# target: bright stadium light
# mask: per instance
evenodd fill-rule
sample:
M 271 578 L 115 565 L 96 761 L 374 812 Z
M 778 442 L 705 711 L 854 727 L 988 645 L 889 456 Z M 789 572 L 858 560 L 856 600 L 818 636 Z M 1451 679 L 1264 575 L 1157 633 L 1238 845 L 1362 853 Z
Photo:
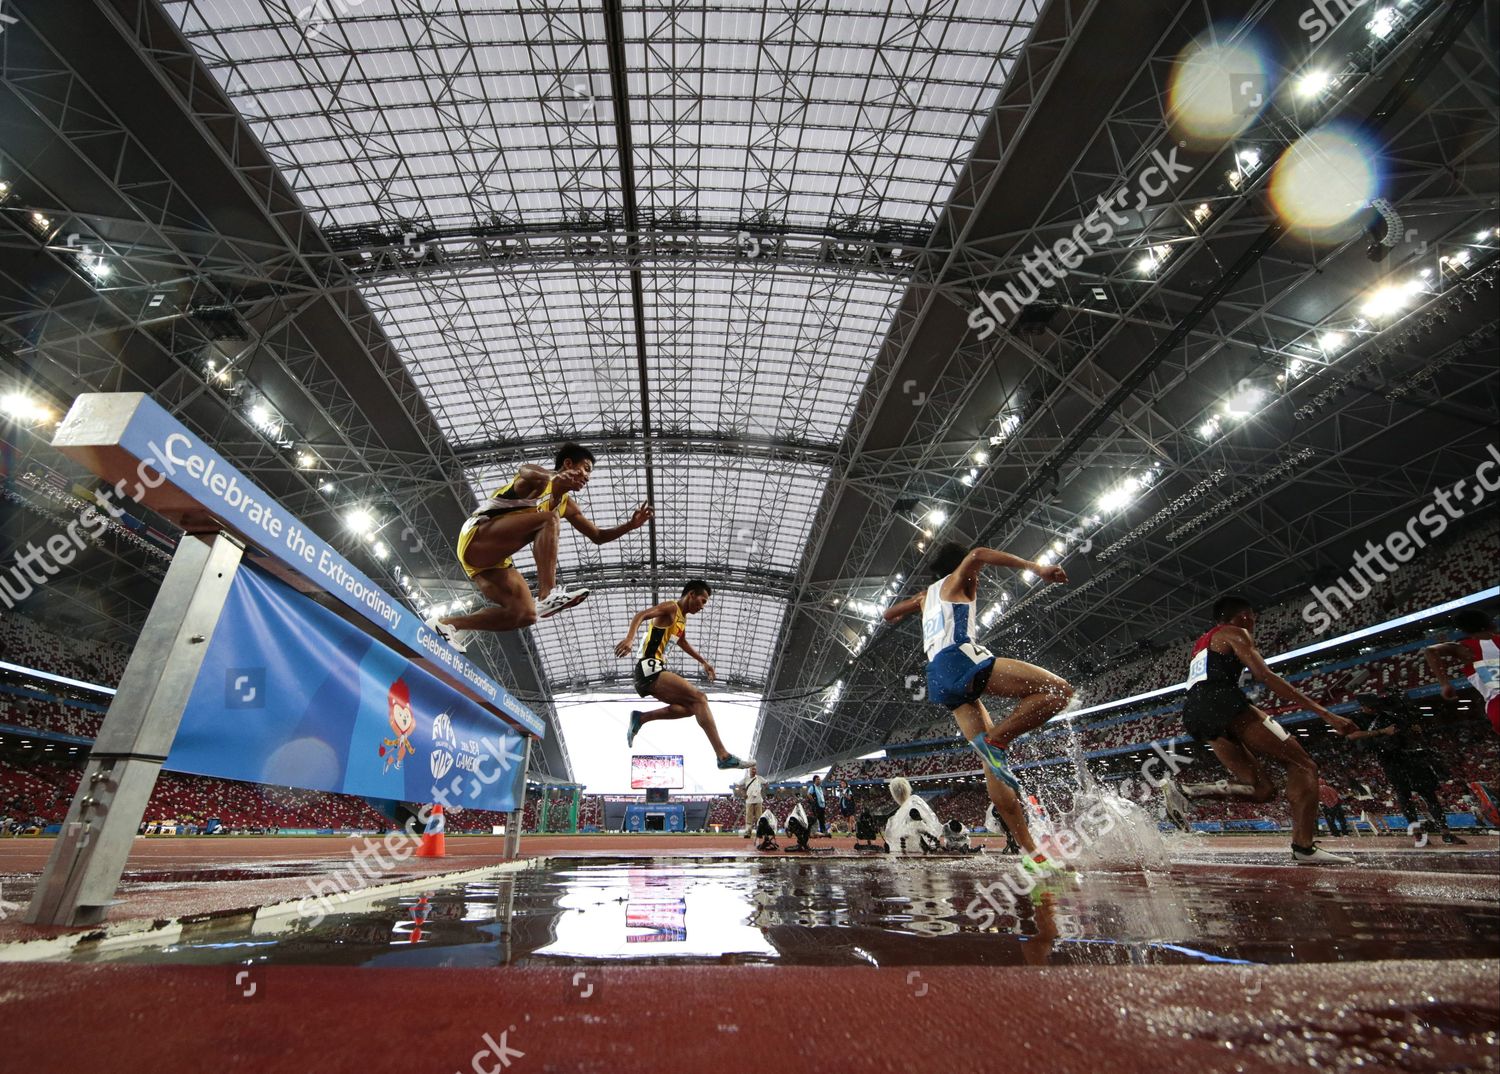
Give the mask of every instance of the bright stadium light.
M 1097 507 L 1103 512 L 1109 514 L 1115 513 L 1122 509 L 1132 502 L 1135 494 L 1141 485 L 1140 479 L 1132 476 L 1101 496 L 1097 502 Z
M 47 422 L 54 415 L 51 409 L 29 395 L 22 392 L 12 392 L 0 398 L 0 413 L 18 422 L 32 423 Z
M 1256 411 L 1266 396 L 1262 389 L 1255 387 L 1246 387 L 1226 401 L 1225 412 L 1229 415 L 1242 419 L 1247 418 Z
M 1314 70 L 1305 74 L 1297 81 L 1296 88 L 1297 94 L 1304 98 L 1315 97 L 1320 94 L 1328 87 L 1332 80 L 1332 75 L 1327 70 Z
M 376 523 L 374 517 L 368 509 L 361 507 L 357 507 L 350 510 L 345 516 L 346 527 L 352 532 L 360 536 L 367 536 L 374 531 Z
M 1404 283 L 1383 286 L 1372 292 L 1361 307 L 1361 312 L 1373 320 L 1384 319 L 1398 313 L 1410 304 L 1420 286 L 1415 280 Z

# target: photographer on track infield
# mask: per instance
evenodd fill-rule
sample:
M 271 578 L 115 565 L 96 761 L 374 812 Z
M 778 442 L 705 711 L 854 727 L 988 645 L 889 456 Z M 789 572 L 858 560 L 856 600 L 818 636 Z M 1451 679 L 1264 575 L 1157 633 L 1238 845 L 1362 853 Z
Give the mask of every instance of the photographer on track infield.
M 767 781 L 759 775 L 757 768 L 753 763 L 748 769 L 743 780 L 734 787 L 734 794 L 745 801 L 745 819 L 744 838 L 753 838 L 764 806 L 765 793 L 768 787 Z
M 1429 831 L 1413 801 L 1414 795 L 1423 801 L 1445 844 L 1461 845 L 1467 842 L 1449 831 L 1445 811 L 1437 799 L 1437 788 L 1443 777 L 1440 761 L 1423 743 L 1417 729 L 1422 714 L 1401 695 L 1359 694 L 1357 698 L 1362 708 L 1350 716 L 1360 729 L 1347 736 L 1352 741 L 1360 741 L 1375 754 L 1394 792 L 1396 806 L 1409 823 L 1418 824 Z M 1426 844 L 1424 837 L 1419 839 L 1419 845 Z

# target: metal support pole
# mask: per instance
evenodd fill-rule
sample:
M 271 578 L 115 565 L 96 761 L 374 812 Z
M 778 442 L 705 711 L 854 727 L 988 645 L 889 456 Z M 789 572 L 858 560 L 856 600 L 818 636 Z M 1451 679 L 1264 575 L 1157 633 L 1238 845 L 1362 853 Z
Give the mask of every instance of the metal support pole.
M 186 537 L 178 547 L 100 729 L 69 811 L 25 915 L 27 923 L 68 926 L 90 925 L 101 921 L 111 904 L 154 784 L 171 746 L 243 554 L 243 545 L 229 534 Z
M 519 787 L 520 794 L 516 802 L 516 809 L 506 815 L 506 830 L 504 846 L 504 855 L 508 860 L 520 857 L 520 845 L 521 831 L 524 821 L 525 793 L 525 775 L 529 768 L 532 745 L 532 736 L 526 735 Z

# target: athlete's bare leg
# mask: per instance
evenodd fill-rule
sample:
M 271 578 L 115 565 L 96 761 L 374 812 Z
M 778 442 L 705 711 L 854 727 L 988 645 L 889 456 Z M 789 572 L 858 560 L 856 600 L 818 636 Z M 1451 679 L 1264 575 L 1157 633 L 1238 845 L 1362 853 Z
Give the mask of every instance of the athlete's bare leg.
M 472 566 L 484 569 L 495 567 L 535 541 L 540 546 L 542 533 L 547 530 L 556 531 L 559 523 L 555 513 L 530 510 L 515 510 L 483 520 L 477 524 L 466 548 L 465 557 Z M 541 551 L 538 547 L 535 551 L 539 580 L 544 569 Z M 554 542 L 551 566 L 547 568 L 555 573 L 555 544 Z
M 1270 801 L 1274 795 L 1274 788 L 1260 761 L 1235 737 L 1221 737 L 1213 740 L 1209 744 L 1219 761 L 1234 777 L 1233 781 L 1199 784 L 1181 784 L 1179 788 L 1183 794 L 1192 799 L 1220 799 L 1263 802 Z
M 677 719 L 696 715 L 693 709 L 684 705 L 674 704 L 662 708 L 638 712 L 638 719 L 641 724 L 663 719 Z
M 559 516 L 552 512 L 537 512 L 551 521 L 538 532 L 532 545 L 532 549 L 537 571 L 537 600 L 544 600 L 556 586 L 556 573 L 560 526 Z
M 652 683 L 651 696 L 665 703 L 666 708 L 654 710 L 654 719 L 673 719 L 693 716 L 706 735 L 717 757 L 721 760 L 729 756 L 729 752 L 721 742 L 705 693 L 675 673 L 663 670 Z
M 998 658 L 992 668 L 986 688 L 985 695 L 1021 699 L 1008 715 L 986 732 L 986 740 L 1000 749 L 1007 749 L 1015 738 L 1041 725 L 1061 711 L 1073 694 L 1073 688 L 1063 679 L 1044 669 L 1019 660 Z
M 1231 724 L 1231 732 L 1245 746 L 1256 753 L 1280 762 L 1287 770 L 1287 794 L 1292 816 L 1292 841 L 1295 846 L 1310 847 L 1317 835 L 1317 803 L 1318 767 L 1295 739 L 1279 735 L 1266 725 L 1266 715 L 1252 705 L 1235 717 Z
M 1018 794 L 986 765 L 985 770 L 987 792 L 990 800 L 1015 839 L 1027 853 L 1035 854 L 1037 850 Z M 994 730 L 994 724 L 983 704 L 976 701 L 961 706 L 953 711 L 963 738 L 968 741 L 981 734 L 988 736 Z
M 532 626 L 538 618 L 533 599 L 525 580 L 516 568 L 485 569 L 471 579 L 490 605 L 470 614 L 446 617 L 440 621 L 458 630 L 476 630 L 494 632 L 502 632 Z

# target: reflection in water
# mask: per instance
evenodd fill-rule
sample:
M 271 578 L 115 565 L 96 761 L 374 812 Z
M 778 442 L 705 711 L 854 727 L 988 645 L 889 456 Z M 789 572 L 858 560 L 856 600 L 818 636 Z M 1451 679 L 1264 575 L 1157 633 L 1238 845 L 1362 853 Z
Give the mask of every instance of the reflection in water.
M 981 857 L 960 859 L 762 859 L 557 860 L 451 887 L 385 900 L 362 912 L 331 915 L 316 927 L 299 922 L 252 926 L 206 925 L 169 949 L 84 957 L 186 962 L 256 961 L 411 966 L 436 965 L 583 964 L 605 960 L 755 962 L 826 965 L 1124 965 L 1232 961 L 1280 963 L 1402 958 L 1494 957 L 1500 954 L 1500 914 L 1493 876 L 1348 870 L 1310 875 L 1293 869 L 1180 863 L 1171 870 L 1088 872 L 1049 881 L 1023 897 L 984 904 L 1001 864 Z

